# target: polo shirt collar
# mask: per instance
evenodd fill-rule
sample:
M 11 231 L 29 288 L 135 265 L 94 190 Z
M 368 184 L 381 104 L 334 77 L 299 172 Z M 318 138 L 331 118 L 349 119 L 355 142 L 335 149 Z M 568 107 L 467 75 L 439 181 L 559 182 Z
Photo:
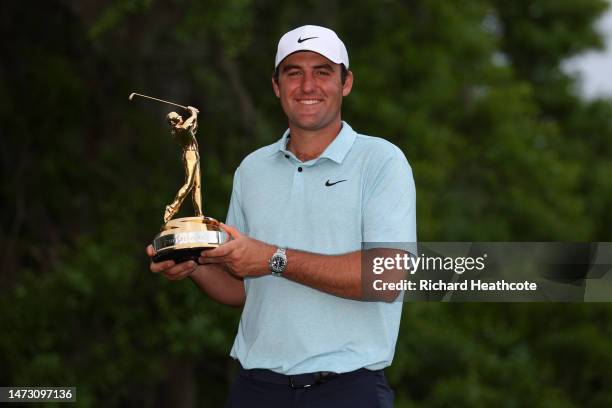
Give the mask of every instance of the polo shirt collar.
M 324 151 L 315 161 L 323 158 L 327 158 L 340 164 L 342 162 L 354 143 L 356 136 L 354 131 L 347 122 L 342 121 L 342 127 L 339 133 L 333 141 L 327 147 Z M 274 150 L 274 153 L 281 152 L 284 154 L 289 154 L 293 156 L 293 153 L 286 149 L 290 131 L 287 129 L 277 144 L 278 148 Z

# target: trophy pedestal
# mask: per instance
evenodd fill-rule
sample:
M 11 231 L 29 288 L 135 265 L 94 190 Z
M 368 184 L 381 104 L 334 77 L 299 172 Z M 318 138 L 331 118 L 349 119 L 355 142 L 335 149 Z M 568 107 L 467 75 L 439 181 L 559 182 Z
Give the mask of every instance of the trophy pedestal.
M 219 222 L 212 218 L 201 216 L 195 217 L 187 217 L 172 219 L 162 226 L 162 231 L 153 239 L 153 246 L 156 252 L 152 259 L 155 263 L 170 260 L 179 263 L 192 260 L 197 263 L 201 253 L 203 250 L 210 249 L 217 247 L 223 242 L 223 233 L 219 226 Z

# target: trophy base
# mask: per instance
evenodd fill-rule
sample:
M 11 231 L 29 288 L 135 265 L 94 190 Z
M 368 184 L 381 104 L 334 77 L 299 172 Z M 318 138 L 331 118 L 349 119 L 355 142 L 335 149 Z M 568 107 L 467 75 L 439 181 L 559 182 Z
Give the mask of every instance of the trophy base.
M 223 241 L 223 233 L 219 226 L 219 222 L 212 218 L 201 216 L 197 217 L 188 217 L 173 219 L 164 224 L 161 231 L 153 240 L 153 246 L 156 252 L 152 259 L 155 263 L 170 260 L 180 263 L 191 260 L 197 262 L 200 255 L 203 250 L 211 249 L 219 246 Z

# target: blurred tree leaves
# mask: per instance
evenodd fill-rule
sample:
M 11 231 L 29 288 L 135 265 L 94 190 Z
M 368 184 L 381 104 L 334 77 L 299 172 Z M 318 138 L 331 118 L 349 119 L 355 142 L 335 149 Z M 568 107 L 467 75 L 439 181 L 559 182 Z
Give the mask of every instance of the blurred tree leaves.
M 420 240 L 609 240 L 612 223 L 612 163 L 612 104 L 608 100 L 584 101 L 576 95 L 575 79 L 560 70 L 561 61 L 586 49 L 603 45 L 592 23 L 607 7 L 605 0 L 435 1 L 355 0 L 349 7 L 337 1 L 291 3 L 245 0 L 170 1 L 132 0 L 70 2 L 58 0 L 40 3 L 27 13 L 16 1 L 0 4 L 5 55 L 0 72 L 0 112 L 4 125 L 0 158 L 3 180 L 0 197 L 5 209 L 0 215 L 2 258 L 0 308 L 0 383 L 23 385 L 77 385 L 79 406 L 144 406 L 222 406 L 233 368 L 227 356 L 236 330 L 239 311 L 214 304 L 188 282 L 171 283 L 149 273 L 144 248 L 159 228 L 163 208 L 182 178 L 179 154 L 164 125 L 168 106 L 126 100 L 133 90 L 201 108 L 199 137 L 203 162 L 204 209 L 208 215 L 224 219 L 235 167 L 247 153 L 278 138 L 287 124 L 269 84 L 278 36 L 297 25 L 309 23 L 333 26 L 347 45 L 356 83 L 342 114 L 358 132 L 385 137 L 402 148 L 413 167 L 418 193 L 418 232 Z M 405 309 L 394 365 L 388 370 L 400 407 L 485 406 L 609 406 L 612 396 L 605 384 L 611 365 L 611 309 L 606 305 L 408 304 Z

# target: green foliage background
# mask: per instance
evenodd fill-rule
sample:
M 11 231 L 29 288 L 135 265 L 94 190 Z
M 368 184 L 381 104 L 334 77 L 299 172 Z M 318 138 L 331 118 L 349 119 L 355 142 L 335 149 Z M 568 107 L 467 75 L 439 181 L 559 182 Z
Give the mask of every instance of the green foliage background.
M 137 91 L 200 107 L 200 137 L 206 214 L 224 219 L 235 167 L 247 153 L 278 138 L 287 124 L 269 83 L 278 36 L 297 25 L 311 23 L 332 26 L 347 44 L 356 83 L 346 102 L 342 114 L 358 132 L 383 136 L 402 148 L 412 165 L 418 192 L 418 236 L 422 241 L 609 241 L 612 228 L 612 103 L 608 100 L 584 101 L 577 94 L 576 79 L 559 69 L 563 60 L 603 42 L 592 25 L 608 6 L 604 0 L 586 0 L 340 1 L 173 0 L 71 1 L 51 0 L 27 7 L 13 1 L 0 4 L 3 35 L 0 87 L 1 148 L 0 277 L 0 385 L 77 385 L 79 406 L 221 406 L 236 367 L 227 356 L 236 330 L 240 311 L 213 304 L 188 281 L 170 283 L 149 273 L 144 248 L 159 228 L 164 207 L 182 178 L 178 147 L 173 144 L 163 122 L 168 106 L 127 102 L 128 93 Z M 405 307 L 395 362 L 387 373 L 397 394 L 397 407 L 552 407 L 603 407 L 612 405 L 612 308 L 605 304 L 475 304 L 409 304 Z

